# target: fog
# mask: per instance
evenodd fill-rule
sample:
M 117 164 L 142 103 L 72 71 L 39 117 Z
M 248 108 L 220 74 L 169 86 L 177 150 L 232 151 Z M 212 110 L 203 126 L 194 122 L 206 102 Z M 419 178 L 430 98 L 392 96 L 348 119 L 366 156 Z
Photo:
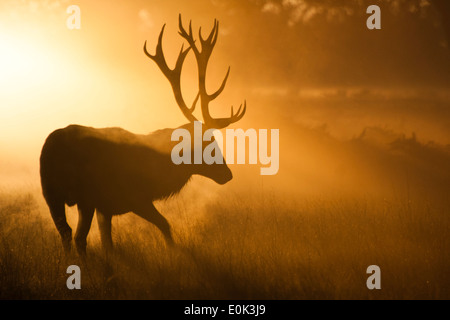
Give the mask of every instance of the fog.
M 216 19 L 220 22 L 218 40 L 208 65 L 205 88 L 211 93 L 218 89 L 230 65 L 231 72 L 223 93 L 209 105 L 212 117 L 229 117 L 232 105 L 235 112 L 246 100 L 246 115 L 228 128 L 279 130 L 279 169 L 275 175 L 261 175 L 262 164 L 241 164 L 228 164 L 234 178 L 223 186 L 196 175 L 179 194 L 154 204 L 174 227 L 175 241 L 183 251 L 166 251 L 155 228 L 131 215 L 115 217 L 113 235 L 119 249 L 115 280 L 106 282 L 96 240 L 89 238 L 94 260 L 90 282 L 79 297 L 110 298 L 275 298 L 380 298 L 357 286 L 362 277 L 358 272 L 375 262 L 391 268 L 389 275 L 393 291 L 383 291 L 384 297 L 448 297 L 448 230 L 448 204 L 450 185 L 450 48 L 447 2 L 440 0 L 317 1 L 303 0 L 88 1 L 76 1 L 81 11 L 81 29 L 70 30 L 67 26 L 69 0 L 3 0 L 0 4 L 0 212 L 2 216 L 0 250 L 0 285 L 5 288 L 0 297 L 74 298 L 56 282 L 65 276 L 57 232 L 40 191 L 39 158 L 44 141 L 53 130 L 75 124 L 99 128 L 118 127 L 141 135 L 165 128 L 175 128 L 187 123 L 174 98 L 170 84 L 155 63 L 144 54 L 143 45 L 153 54 L 164 23 L 163 51 L 171 69 L 184 41 L 178 34 L 179 13 L 186 27 L 191 20 L 195 38 L 200 27 L 204 38 Z M 182 94 L 188 106 L 197 95 L 198 78 L 195 57 L 190 51 L 185 61 L 181 78 Z M 366 29 L 366 7 L 375 3 L 381 7 L 381 30 Z M 67 210 L 69 223 L 73 227 L 77 218 L 75 206 Z M 193 114 L 202 120 L 199 106 Z M 36 278 L 34 269 L 46 274 Z

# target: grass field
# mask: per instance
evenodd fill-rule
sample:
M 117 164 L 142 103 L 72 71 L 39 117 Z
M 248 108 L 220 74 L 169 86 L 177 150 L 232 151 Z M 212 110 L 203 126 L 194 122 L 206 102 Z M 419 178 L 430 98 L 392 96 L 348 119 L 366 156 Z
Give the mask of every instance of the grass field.
M 450 226 L 449 199 L 435 200 L 399 198 L 388 199 L 336 197 L 332 199 L 317 197 L 285 199 L 270 192 L 255 192 L 253 196 L 242 197 L 235 193 L 225 195 L 226 202 L 206 201 L 201 206 L 194 204 L 184 190 L 178 197 L 156 204 L 172 224 L 176 246 L 167 248 L 158 229 L 135 215 L 129 214 L 113 218 L 113 238 L 116 249 L 114 258 L 107 264 L 101 248 L 98 230 L 95 218 L 88 239 L 87 261 L 81 261 L 75 253 L 71 256 L 64 255 L 58 234 L 38 188 L 25 192 L 1 192 L 0 197 L 0 299 L 348 299 L 450 299 L 450 240 L 448 232 Z M 74 263 L 81 267 L 81 290 L 69 290 L 66 286 L 66 267 Z M 381 290 L 368 290 L 366 268 L 370 265 L 378 265 L 381 269 Z M 69 223 L 74 229 L 77 219 L 76 208 L 69 208 L 67 212 Z

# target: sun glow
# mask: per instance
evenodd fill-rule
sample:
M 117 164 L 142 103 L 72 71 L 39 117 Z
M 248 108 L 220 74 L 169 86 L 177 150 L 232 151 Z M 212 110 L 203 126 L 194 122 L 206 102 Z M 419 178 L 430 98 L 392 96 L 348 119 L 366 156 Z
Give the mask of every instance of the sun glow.
M 2 85 L 6 85 L 7 83 L 16 84 L 15 81 L 28 82 L 47 80 L 51 74 L 56 68 L 56 61 L 52 59 L 52 55 L 47 49 L 36 43 L 20 37 L 14 37 L 7 34 L 0 34 L 0 78 Z
M 2 117 L 14 116 L 20 113 L 27 112 L 29 108 L 32 108 L 32 104 L 25 103 L 28 99 L 41 93 L 44 88 L 51 85 L 60 69 L 58 60 L 52 52 L 42 45 L 24 38 L 0 33 L 0 71 L 1 101 L 0 108 Z

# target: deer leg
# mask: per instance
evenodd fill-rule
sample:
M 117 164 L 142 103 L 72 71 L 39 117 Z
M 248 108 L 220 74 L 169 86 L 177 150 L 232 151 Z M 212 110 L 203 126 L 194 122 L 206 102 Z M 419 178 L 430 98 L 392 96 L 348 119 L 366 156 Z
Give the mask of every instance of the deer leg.
M 113 246 L 111 232 L 112 226 L 111 224 L 112 216 L 107 214 L 102 213 L 97 210 L 97 220 L 100 232 L 102 245 L 106 253 L 112 252 Z
M 86 254 L 86 247 L 87 243 L 86 239 L 90 229 L 92 220 L 94 213 L 95 209 L 88 206 L 78 205 L 79 218 L 77 228 L 75 235 L 75 244 L 79 255 L 84 257 Z
M 62 241 L 64 250 L 66 254 L 69 254 L 71 250 L 72 233 L 72 229 L 70 227 L 67 223 L 65 215 L 65 206 L 64 202 L 49 202 L 48 203 L 51 214 L 57 229 L 60 234 Z
M 164 236 L 167 244 L 171 246 L 174 244 L 171 232 L 171 228 L 168 222 L 157 210 L 152 203 L 144 209 L 139 210 L 134 213 L 153 224 L 160 229 Z

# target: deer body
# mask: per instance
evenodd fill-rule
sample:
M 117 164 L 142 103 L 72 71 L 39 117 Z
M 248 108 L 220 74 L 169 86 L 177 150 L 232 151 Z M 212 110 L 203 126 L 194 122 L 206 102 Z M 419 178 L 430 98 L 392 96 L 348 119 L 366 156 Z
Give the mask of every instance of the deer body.
M 174 129 L 162 129 L 147 135 L 137 135 L 120 128 L 108 128 L 98 129 L 75 125 L 71 125 L 63 129 L 58 129 L 49 135 L 42 149 L 40 160 L 40 171 L 43 194 L 49 207 L 54 222 L 61 236 L 65 250 L 70 251 L 72 236 L 72 230 L 66 221 L 65 205 L 78 205 L 79 217 L 75 238 L 76 248 L 82 256 L 86 252 L 86 239 L 90 229 L 93 216 L 96 210 L 102 242 L 106 250 L 112 249 L 111 226 L 111 216 L 132 212 L 159 227 L 169 245 L 173 242 L 169 223 L 156 209 L 153 204 L 154 200 L 166 198 L 179 192 L 194 174 L 207 177 L 222 185 L 232 178 L 231 172 L 225 162 L 210 164 L 173 164 L 171 157 L 171 151 L 175 143 L 170 140 Z M 246 106 L 228 118 L 213 119 L 208 113 L 208 104 L 220 94 L 224 87 L 230 70 L 218 91 L 210 95 L 206 93 L 205 82 L 206 65 L 218 35 L 218 25 L 216 21 L 209 37 L 205 40 L 200 36 L 202 51 L 196 47 L 190 25 L 188 34 L 183 28 L 180 15 L 180 35 L 187 40 L 190 46 L 187 50 L 181 50 L 173 70 L 167 66 L 162 50 L 162 38 L 164 27 L 161 31 L 155 55 L 149 54 L 144 45 L 144 51 L 148 57 L 155 61 L 172 86 L 176 102 L 190 123 L 180 127 L 189 130 L 193 136 L 195 118 L 192 114 L 199 98 L 201 102 L 202 114 L 207 128 L 223 128 L 240 119 L 244 115 Z M 200 73 L 198 94 L 190 109 L 186 105 L 181 95 L 180 80 L 182 64 L 190 48 L 195 53 Z M 192 155 L 198 146 L 192 145 Z
M 98 210 L 115 214 L 120 214 L 132 211 L 143 203 L 168 197 L 178 192 L 196 172 L 196 166 L 178 165 L 173 164 L 170 158 L 170 150 L 165 150 L 152 143 L 152 135 L 146 136 L 135 135 L 119 128 L 111 128 L 97 129 L 72 125 L 54 132 L 48 137 L 43 149 L 41 160 L 42 183 L 45 195 L 49 193 L 63 199 L 66 204 L 71 206 L 76 203 L 92 203 Z M 170 129 L 165 129 L 166 142 L 170 145 Z

